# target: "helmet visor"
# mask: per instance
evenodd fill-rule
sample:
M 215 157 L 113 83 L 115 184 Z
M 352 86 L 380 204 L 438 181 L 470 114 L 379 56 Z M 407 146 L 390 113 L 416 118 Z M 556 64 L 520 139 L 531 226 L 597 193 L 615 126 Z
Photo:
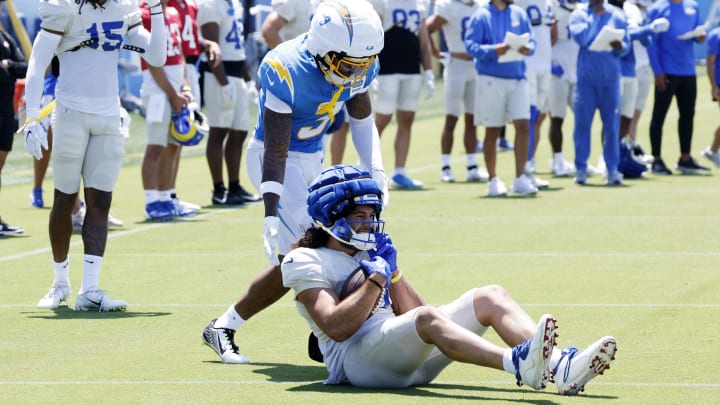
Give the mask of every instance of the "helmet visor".
M 324 56 L 324 63 L 332 77 L 330 81 L 337 85 L 345 85 L 360 80 L 364 78 L 369 68 L 374 62 L 377 56 L 375 55 L 368 57 L 360 58 L 356 58 L 342 55 L 334 52 L 331 52 Z

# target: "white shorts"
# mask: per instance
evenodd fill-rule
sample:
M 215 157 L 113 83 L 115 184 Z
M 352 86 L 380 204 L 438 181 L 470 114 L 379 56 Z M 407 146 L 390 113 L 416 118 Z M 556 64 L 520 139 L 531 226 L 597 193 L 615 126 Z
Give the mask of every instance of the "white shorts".
M 539 111 L 543 113 L 548 112 L 549 105 L 550 77 L 552 76 L 550 71 L 532 70 L 528 70 L 526 74 L 528 84 L 530 105 L 537 107 Z
M 199 82 L 200 78 L 196 65 L 187 63 L 186 66 L 186 71 L 188 83 L 191 89 L 194 101 L 200 106 L 201 97 L 200 84 Z
M 442 353 L 436 346 L 427 344 L 418 335 L 415 323 L 417 308 L 406 313 L 383 322 L 381 326 L 375 328 L 349 346 L 343 364 L 345 373 L 352 385 L 363 387 L 390 387 L 397 388 L 429 383 L 446 367 L 453 361 Z M 477 321 L 473 305 L 474 290 L 470 290 L 451 303 L 439 308 L 449 319 L 481 337 L 487 329 Z
M 633 117 L 637 101 L 638 87 L 638 79 L 635 77 L 621 77 L 621 100 L 620 113 L 622 117 L 631 118 Z
M 650 65 L 646 65 L 635 70 L 638 81 L 638 88 L 637 97 L 635 105 L 635 111 L 643 111 L 646 105 L 646 103 L 651 87 L 654 83 L 654 75 L 652 69 Z
M 446 114 L 459 117 L 463 111 L 468 114 L 474 114 L 475 94 L 475 85 L 476 75 L 473 62 L 455 58 L 451 58 L 443 73 L 445 82 L 444 89 Z
M 245 131 L 249 131 L 249 99 L 244 80 L 238 77 L 228 76 L 229 83 L 234 86 L 236 97 L 236 102 L 233 108 L 225 109 L 223 106 L 223 97 L 222 88 L 212 72 L 204 72 L 204 99 L 206 107 L 206 113 L 209 126 L 216 128 L 228 128 L 234 130 Z
M 572 111 L 573 101 L 573 94 L 575 90 L 575 83 L 572 83 L 565 79 L 554 76 L 553 75 L 550 80 L 551 86 L 549 94 L 549 114 L 551 117 L 564 119 L 566 117 L 568 108 Z
M 278 215 L 280 222 L 278 233 L 278 253 L 284 256 L 290 252 L 292 244 L 296 242 L 311 225 L 312 221 L 307 211 L 307 201 L 308 193 L 307 188 L 323 169 L 323 152 L 309 153 L 291 152 L 287 156 L 285 172 L 283 193 L 280 199 L 278 210 Z M 262 166 L 264 151 L 264 144 L 252 138 L 248 144 L 246 155 L 246 165 L 249 178 L 258 192 L 262 181 Z
M 160 121 L 152 122 L 146 118 L 146 125 L 147 145 L 158 145 L 166 147 L 170 139 L 169 132 L 169 128 L 171 120 L 172 108 L 170 103 L 163 93 L 164 102 L 163 111 Z M 143 105 L 149 109 L 154 105 L 150 103 L 150 95 L 143 95 L 142 97 Z
M 492 128 L 503 127 L 510 121 L 526 119 L 530 119 L 530 105 L 528 97 L 528 80 L 507 79 L 484 75 L 478 75 L 476 79 L 476 88 L 474 124 Z
M 52 158 L 54 185 L 55 189 L 67 194 L 73 194 L 79 192 L 81 177 L 85 188 L 92 188 L 107 192 L 112 192 L 117 181 L 124 157 L 124 138 L 121 132 L 121 124 L 119 106 L 117 115 L 107 116 L 79 112 L 68 108 L 57 101 L 52 118 L 53 136 L 53 147 Z
M 419 103 L 419 99 L 421 84 L 421 78 L 420 74 L 391 74 L 387 75 L 378 75 L 377 78 L 379 86 L 374 101 L 373 106 L 376 113 L 391 115 L 397 110 L 402 111 L 417 111 Z

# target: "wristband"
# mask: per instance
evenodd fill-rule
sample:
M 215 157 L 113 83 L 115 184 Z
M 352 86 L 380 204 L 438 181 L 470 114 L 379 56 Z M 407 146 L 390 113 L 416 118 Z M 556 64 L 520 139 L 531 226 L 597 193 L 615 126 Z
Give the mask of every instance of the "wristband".
M 260 194 L 270 193 L 277 194 L 275 195 L 282 196 L 284 186 L 280 183 L 275 181 L 266 181 L 261 183 L 260 190 Z
M 374 284 L 382 291 L 384 290 L 384 287 L 380 285 L 381 284 L 377 281 L 371 278 L 368 278 L 368 280 L 372 282 Z
M 398 271 L 397 275 L 391 279 L 391 284 L 394 284 L 398 282 L 402 279 L 403 275 L 401 271 Z

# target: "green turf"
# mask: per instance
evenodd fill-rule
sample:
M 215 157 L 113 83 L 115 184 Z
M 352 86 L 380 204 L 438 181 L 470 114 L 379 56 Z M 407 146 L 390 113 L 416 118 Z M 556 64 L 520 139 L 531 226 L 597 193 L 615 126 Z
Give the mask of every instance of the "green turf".
M 534 318 L 548 311 L 559 319 L 559 345 L 582 347 L 607 334 L 616 335 L 619 349 L 611 370 L 588 385 L 586 393 L 575 399 L 556 395 L 552 386 L 542 392 L 514 386 L 514 377 L 502 372 L 453 363 L 431 385 L 405 390 L 377 392 L 341 386 L 322 386 L 325 369 L 305 356 L 307 330 L 289 295 L 241 328 L 236 339 L 252 365 L 224 365 L 199 341 L 202 328 L 241 294 L 266 262 L 261 246 L 262 206 L 229 209 L 206 208 L 195 218 L 160 224 L 145 223 L 138 162 L 145 144 L 142 119 L 135 117 L 128 155 L 113 201 L 112 213 L 125 221 L 125 227 L 111 232 L 100 284 L 113 296 L 129 301 L 129 312 L 114 314 L 82 314 L 63 308 L 54 312 L 34 308 L 52 280 L 47 229 L 48 209 L 29 208 L 31 162 L 18 139 L 4 171 L 0 213 L 9 223 L 25 226 L 25 235 L 0 238 L 0 403 L 336 403 L 341 400 L 356 403 L 442 403 L 483 400 L 494 403 L 673 404 L 711 404 L 720 399 L 720 386 L 715 367 L 720 350 L 718 242 L 720 189 L 717 175 L 654 177 L 626 182 L 624 187 L 605 188 L 600 178 L 591 178 L 589 187 L 575 186 L 570 179 L 551 179 L 547 172 L 549 153 L 545 127 L 538 157 L 539 176 L 552 181 L 552 188 L 534 198 L 487 199 L 485 185 L 439 182 L 439 135 L 442 124 L 441 92 L 419 112 L 408 167 L 410 175 L 426 182 L 425 191 L 393 192 L 386 227 L 398 247 L 400 268 L 432 305 L 448 302 L 472 286 L 494 283 L 504 285 Z M 178 189 L 185 200 L 209 204 L 211 184 L 202 146 L 186 149 Z M 708 101 L 706 78 L 701 76 L 693 155 L 709 144 L 717 121 L 717 105 Z M 670 166 L 678 158 L 675 106 L 665 122 L 664 157 Z M 75 293 L 81 281 L 81 241 L 76 233 L 71 246 L 71 277 Z M 512 154 L 499 154 L 499 174 L 508 184 L 512 179 Z M 392 168 L 392 125 L 383 140 L 386 167 Z M 460 181 L 464 178 L 464 162 L 457 139 L 453 167 Z M 566 124 L 566 159 L 572 160 L 571 119 Z M 599 121 L 595 124 L 592 164 L 599 154 Z M 648 109 L 641 124 L 640 141 L 647 146 Z M 51 203 L 49 179 L 46 183 L 46 203 Z M 346 161 L 355 162 L 355 155 L 349 152 Z

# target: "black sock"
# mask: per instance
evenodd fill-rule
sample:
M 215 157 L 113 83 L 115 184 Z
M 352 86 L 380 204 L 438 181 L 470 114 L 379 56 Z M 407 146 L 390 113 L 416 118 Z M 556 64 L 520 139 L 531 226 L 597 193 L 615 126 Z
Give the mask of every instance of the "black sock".
M 230 182 L 229 183 L 228 189 L 230 193 L 234 192 L 239 191 L 240 187 L 239 181 L 232 181 Z
M 225 190 L 225 186 L 224 186 L 223 182 L 217 182 L 219 183 L 214 183 L 214 191 L 217 192 L 223 191 Z

